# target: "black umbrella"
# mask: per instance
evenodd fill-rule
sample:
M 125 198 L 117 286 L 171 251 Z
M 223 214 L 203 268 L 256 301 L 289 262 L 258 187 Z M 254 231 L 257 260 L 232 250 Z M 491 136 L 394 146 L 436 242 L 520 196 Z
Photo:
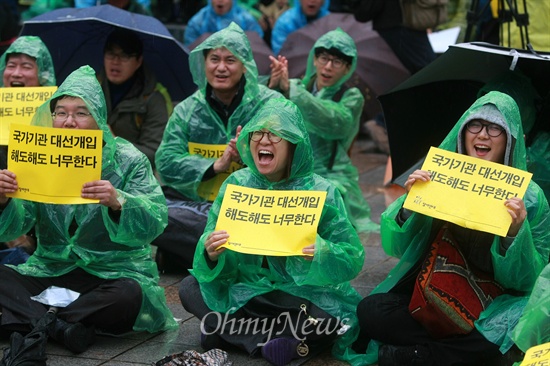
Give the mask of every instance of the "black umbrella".
M 106 39 L 112 30 L 116 27 L 128 29 L 135 31 L 144 43 L 144 63 L 153 70 L 159 81 L 168 89 L 172 100 L 177 101 L 183 100 L 196 89 L 190 74 L 188 62 L 188 52 L 181 43 L 176 40 L 162 23 L 153 17 L 132 13 L 107 4 L 83 9 L 69 8 L 58 9 L 41 15 L 24 22 L 21 34 L 39 36 L 51 52 L 57 79 L 59 84 L 73 71 L 83 65 L 89 65 L 98 71 L 103 67 L 103 49 Z
M 398 85 L 409 77 L 409 73 L 386 43 L 372 27 L 372 23 L 362 23 L 355 20 L 353 14 L 331 13 L 291 33 L 285 41 L 279 54 L 288 58 L 289 76 L 294 78 L 301 77 L 305 74 L 308 56 L 312 46 L 322 35 L 339 27 L 353 38 L 356 44 L 358 55 L 357 67 L 353 76 L 346 82 L 347 86 L 360 88 L 365 98 L 365 104 L 364 111 L 369 119 L 374 117 L 381 109 L 376 97 Z
M 431 146 L 438 146 L 462 115 L 477 98 L 478 93 L 483 86 L 507 72 L 520 73 L 528 78 L 542 101 L 548 102 L 550 87 L 550 53 L 534 53 L 524 50 L 518 50 L 482 43 L 465 43 L 452 46 L 432 63 L 389 92 L 379 97 L 385 116 L 391 153 L 393 183 L 402 184 L 408 174 L 425 156 Z

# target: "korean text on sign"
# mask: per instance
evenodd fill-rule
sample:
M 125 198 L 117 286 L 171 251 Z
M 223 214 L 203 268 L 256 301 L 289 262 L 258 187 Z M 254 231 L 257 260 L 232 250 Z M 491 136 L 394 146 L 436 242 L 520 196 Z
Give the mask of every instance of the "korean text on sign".
M 11 128 L 11 132 L 8 147 L 8 169 L 16 174 L 18 182 L 19 191 L 9 196 L 45 203 L 72 204 L 94 203 L 99 201 L 80 198 L 83 183 L 101 179 L 102 141 L 102 130 L 77 130 L 42 127 L 13 124 Z
M 228 184 L 220 210 L 216 230 L 226 230 L 230 236 L 226 247 L 233 250 L 250 254 L 282 256 L 297 255 L 302 255 L 302 248 L 315 242 L 318 225 L 326 197 L 326 192 L 314 191 L 284 191 L 262 190 Z
M 504 205 L 505 201 L 512 197 L 523 198 L 531 178 L 532 174 L 512 167 L 432 147 L 429 152 L 423 165 L 422 169 L 430 172 L 431 182 L 416 182 L 407 197 L 404 207 L 417 212 L 454 223 L 461 226 L 498 235 L 505 236 L 511 223 L 511 218 Z

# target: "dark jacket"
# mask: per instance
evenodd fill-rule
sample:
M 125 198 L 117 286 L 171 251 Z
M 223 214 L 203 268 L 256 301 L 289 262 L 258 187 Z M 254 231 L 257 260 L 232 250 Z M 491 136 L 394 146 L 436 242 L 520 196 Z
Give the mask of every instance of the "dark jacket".
M 98 78 L 105 96 L 108 115 L 108 123 L 114 134 L 131 142 L 142 152 L 147 156 L 153 167 L 155 153 L 162 139 L 165 127 L 172 110 L 172 103 L 167 91 L 162 84 L 158 83 L 154 74 L 146 68 L 142 67 L 136 72 L 137 76 L 134 83 L 119 103 L 113 108 L 109 83 L 103 69 Z

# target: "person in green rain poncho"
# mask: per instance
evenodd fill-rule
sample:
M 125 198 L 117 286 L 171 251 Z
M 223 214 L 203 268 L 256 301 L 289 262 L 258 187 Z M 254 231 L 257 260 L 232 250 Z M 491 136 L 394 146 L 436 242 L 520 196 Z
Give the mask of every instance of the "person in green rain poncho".
M 314 171 L 336 185 L 342 194 L 350 220 L 358 232 L 378 231 L 378 225 L 370 220 L 370 207 L 364 198 L 359 185 L 359 175 L 357 169 L 353 164 L 348 153 L 357 134 L 364 102 L 364 98 L 358 88 L 347 88 L 343 85 L 351 76 L 355 70 L 357 61 L 357 50 L 353 39 L 341 29 L 338 28 L 323 35 L 316 41 L 309 54 L 305 78 L 301 79 L 288 79 L 288 63 L 285 57 L 280 56 L 276 59 L 271 56 L 272 70 L 269 87 L 280 90 L 299 107 L 303 115 L 313 148 L 315 159 Z
M 172 266 L 184 271 L 191 268 L 196 245 L 204 230 L 208 212 L 222 182 L 232 171 L 241 168 L 239 155 L 235 147 L 235 141 L 241 129 L 256 113 L 259 108 L 270 98 L 281 97 L 280 93 L 258 84 L 258 72 L 246 34 L 236 23 L 231 23 L 228 27 L 210 36 L 190 53 L 189 63 L 194 81 L 200 89 L 176 106 L 168 122 L 160 145 L 155 155 L 156 169 L 165 189 L 169 211 L 169 221 L 166 230 L 152 244 L 157 246 L 157 261 L 160 270 L 170 270 Z
M 104 332 L 119 334 L 134 330 L 153 332 L 176 328 L 177 324 L 167 306 L 163 289 L 158 284 L 158 270 L 151 256 L 150 242 L 163 231 L 167 220 L 167 209 L 162 191 L 145 156 L 130 143 L 122 139 L 113 137 L 106 122 L 107 116 L 105 99 L 93 69 L 88 66 L 83 66 L 69 75 L 52 97 L 38 109 L 32 121 L 32 125 L 59 128 L 98 129 L 103 131 L 102 163 L 101 180 L 85 183 L 82 189 L 82 198 L 98 199 L 99 203 L 73 205 L 47 204 L 7 197 L 6 193 L 17 191 L 16 175 L 7 170 L 0 171 L 0 240 L 10 240 L 26 232 L 35 224 L 38 244 L 35 252 L 26 263 L 15 266 L 0 265 L 0 329 L 6 332 L 29 332 L 32 328 L 31 324 L 47 312 L 49 307 L 30 299 L 50 286 L 64 287 L 80 293 L 79 297 L 67 306 L 58 309 L 56 321 L 49 335 L 75 353 L 84 352 L 92 342 L 95 328 Z
M 0 83 L 0 87 L 8 88 L 13 87 L 25 87 L 56 86 L 56 80 L 54 68 L 51 56 L 49 50 L 40 38 L 35 36 L 20 36 L 15 40 L 0 58 L 0 73 L 2 76 Z M 12 256 L 4 258 L 5 262 L 13 264 L 24 262 L 25 258 L 34 252 L 36 245 L 35 235 L 33 229 L 31 231 L 5 244 L 0 244 L 0 247 L 5 246 L 11 249 L 14 256 L 17 251 L 23 251 L 17 260 L 13 260 Z M 0 169 L 7 169 L 7 152 L 8 150 L 6 145 L 0 145 Z
M 186 277 L 180 285 L 179 294 L 184 308 L 201 319 L 201 344 L 204 349 L 224 348 L 230 343 L 257 357 L 262 356 L 275 365 L 285 365 L 293 359 L 329 347 L 334 341 L 333 354 L 338 358 L 358 334 L 357 321 L 354 311 L 361 296 L 351 287 L 350 282 L 362 269 L 364 258 L 364 250 L 356 232 L 347 218 L 340 193 L 330 182 L 313 172 L 313 156 L 309 139 L 300 111 L 291 101 L 282 98 L 268 101 L 264 106 L 243 129 L 237 141 L 237 147 L 247 167 L 230 175 L 224 183 L 210 211 L 207 226 L 197 246 L 191 276 Z M 215 230 L 227 184 L 267 190 L 305 190 L 326 191 L 327 195 L 318 227 L 315 242 L 303 249 L 304 256 L 271 256 L 244 254 L 218 247 L 227 242 L 232 229 Z M 327 333 L 306 327 L 307 335 L 295 333 L 291 328 L 301 329 L 307 316 L 317 318 Z M 231 332 L 231 322 L 258 322 L 261 329 L 252 327 Z
M 361 328 L 360 340 L 352 348 L 364 354 L 367 341 L 371 340 L 361 365 L 378 361 L 380 366 L 395 365 L 487 365 L 491 364 L 508 365 L 522 358 L 510 337 L 525 305 L 525 297 L 530 294 L 537 278 L 549 260 L 550 246 L 550 210 L 543 192 L 534 181 L 530 181 L 523 199 L 513 197 L 502 201 L 511 217 L 511 224 L 506 237 L 460 227 L 404 208 L 405 194 L 388 207 L 381 217 L 381 237 L 382 245 L 387 254 L 401 259 L 385 280 L 358 305 L 357 312 Z M 415 280 L 430 244 L 444 225 L 448 227 L 469 266 L 473 266 L 486 273 L 502 286 L 504 293 L 496 297 L 482 312 L 469 333 L 442 338 L 434 338 L 410 314 L 408 308 Z M 522 124 L 517 104 L 509 95 L 496 91 L 491 91 L 478 99 L 463 115 L 441 144 L 439 148 L 526 170 L 526 155 Z M 430 181 L 429 171 L 415 170 L 404 184 L 408 192 L 416 181 Z

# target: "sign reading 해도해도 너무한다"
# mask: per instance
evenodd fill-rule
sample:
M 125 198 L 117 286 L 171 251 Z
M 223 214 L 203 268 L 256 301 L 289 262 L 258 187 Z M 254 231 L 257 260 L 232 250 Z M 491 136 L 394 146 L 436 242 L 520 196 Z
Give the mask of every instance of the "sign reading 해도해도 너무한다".
M 7 145 L 9 137 L 9 127 L 11 123 L 29 125 L 37 108 L 49 99 L 58 88 L 55 86 L 45 86 L 43 87 L 26 87 L 0 88 L 0 145 Z
M 250 254 L 274 256 L 284 256 L 303 255 L 302 248 L 315 243 L 319 222 L 326 197 L 326 191 L 284 191 L 256 189 L 228 184 L 222 202 L 217 223 L 216 230 L 225 230 L 230 236 L 227 243 L 221 246 L 238 252 Z
M 39 202 L 57 204 L 75 204 L 98 203 L 98 200 L 85 199 L 81 197 L 82 184 L 101 179 L 101 173 L 103 134 L 102 130 L 87 130 L 41 127 L 15 124 L 11 124 L 10 138 L 8 145 L 8 170 L 17 175 L 18 191 L 7 196 Z
M 528 172 L 504 165 L 432 147 L 429 152 L 421 169 L 430 171 L 431 178 L 429 182 L 415 182 L 404 203 L 405 208 L 436 218 L 451 222 L 463 227 L 495 234 L 505 237 L 512 221 L 504 202 L 511 197 L 523 198 L 532 175 Z

